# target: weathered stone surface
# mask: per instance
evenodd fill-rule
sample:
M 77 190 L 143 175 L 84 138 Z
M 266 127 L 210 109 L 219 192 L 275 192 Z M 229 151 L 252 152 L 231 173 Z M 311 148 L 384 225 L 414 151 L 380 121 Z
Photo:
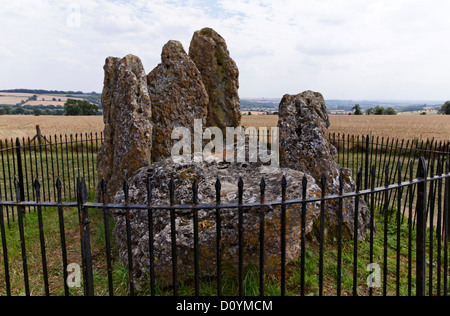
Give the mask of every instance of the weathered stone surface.
M 112 196 L 121 188 L 126 173 L 130 175 L 140 168 L 149 164 L 151 152 L 152 133 L 151 114 L 151 102 L 147 87 L 147 79 L 145 71 L 140 59 L 132 55 L 128 55 L 122 59 L 110 57 L 106 59 L 104 68 L 105 74 L 102 101 L 104 112 L 104 142 L 98 154 L 97 168 L 99 180 L 103 178 L 108 182 L 107 196 Z
M 130 204 L 148 204 L 146 185 L 149 176 L 152 183 L 152 196 L 151 205 L 169 205 L 169 180 L 173 178 L 175 185 L 175 205 L 193 204 L 192 188 L 194 179 L 198 181 L 199 188 L 198 199 L 200 204 L 216 204 L 216 196 L 215 183 L 218 178 L 221 182 L 221 204 L 238 203 L 238 180 L 241 175 L 244 182 L 243 203 L 260 203 L 260 181 L 264 176 L 266 183 L 265 201 L 281 201 L 281 179 L 285 175 L 287 182 L 287 200 L 301 198 L 303 173 L 290 169 L 281 169 L 268 175 L 260 163 L 220 164 L 213 163 L 179 164 L 169 158 L 163 161 L 141 169 L 130 179 Z M 172 283 L 172 250 L 170 213 L 165 210 L 154 210 L 153 217 L 155 270 L 158 276 L 170 284 Z M 133 253 L 133 268 L 135 280 L 141 284 L 146 281 L 150 266 L 149 253 L 149 231 L 147 211 L 133 210 L 131 214 L 131 237 Z M 178 278 L 185 279 L 194 274 L 194 234 L 193 211 L 178 210 L 175 216 Z M 201 275 L 212 276 L 216 274 L 216 249 L 217 233 L 216 210 L 198 210 L 199 248 L 200 257 L 199 261 Z M 238 223 L 239 213 L 237 209 L 221 209 L 221 246 L 223 270 L 236 272 L 238 267 Z M 265 233 L 264 245 L 265 253 L 265 268 L 268 272 L 280 268 L 281 243 L 280 239 L 281 229 L 281 208 L 277 206 L 265 209 L 265 219 L 264 223 Z M 245 208 L 243 212 L 243 239 L 244 267 L 253 264 L 259 265 L 260 208 Z M 296 260 L 300 254 L 301 222 L 301 205 L 287 205 L 286 210 L 286 263 Z M 119 253 L 122 260 L 126 265 L 128 254 L 125 215 L 115 213 L 116 223 L 114 234 L 119 247 Z M 307 235 L 313 228 L 313 223 L 317 220 L 320 210 L 320 202 L 308 204 L 305 226 Z M 316 197 L 322 194 L 312 177 L 306 175 L 308 181 L 307 190 L 309 197 Z M 115 203 L 124 203 L 124 193 L 119 191 L 115 199 Z
M 189 55 L 195 63 L 200 72 L 209 97 L 209 102 L 207 122 L 208 127 L 220 127 L 223 131 L 227 127 L 239 127 L 241 122 L 240 101 L 238 92 L 239 86 L 239 71 L 234 61 L 230 56 L 225 40 L 216 32 L 210 28 L 205 28 L 194 33 L 190 46 Z
M 164 47 L 162 51 L 162 62 L 148 76 L 148 88 L 152 103 L 153 138 L 152 145 L 152 159 L 155 163 L 171 155 L 171 150 L 175 141 L 171 139 L 172 130 L 177 127 L 188 127 L 191 131 L 191 135 L 193 135 L 194 119 L 201 119 L 204 127 L 206 123 L 207 111 L 209 99 L 199 71 L 189 56 L 187 55 L 180 42 L 176 41 L 169 41 Z
M 302 171 L 313 176 L 318 184 L 323 174 L 327 177 L 326 194 L 339 194 L 339 179 L 341 168 L 334 160 L 336 150 L 329 140 L 328 128 L 330 124 L 324 99 L 320 93 L 309 91 L 296 95 L 285 95 L 280 103 L 279 112 L 280 156 L 280 163 L 282 168 L 289 168 Z M 353 236 L 353 229 L 355 214 L 354 199 L 344 199 L 343 212 L 344 228 L 349 236 Z M 327 210 L 326 214 L 327 222 L 326 226 L 330 236 L 334 236 L 337 228 L 338 201 L 332 200 L 327 203 Z M 370 217 L 367 207 L 364 201 L 360 199 L 358 214 L 358 232 L 359 238 L 363 238 L 369 223 Z M 350 170 L 343 168 L 343 192 L 355 192 L 356 186 Z

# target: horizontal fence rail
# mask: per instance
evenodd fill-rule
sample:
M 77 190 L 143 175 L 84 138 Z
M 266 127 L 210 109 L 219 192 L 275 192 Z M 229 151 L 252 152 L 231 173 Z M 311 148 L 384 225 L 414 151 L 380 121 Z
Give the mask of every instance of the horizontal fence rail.
M 298 197 L 286 196 L 286 187 L 290 186 L 284 177 L 280 184 L 282 195 L 280 201 L 265 201 L 265 193 L 268 189 L 263 178 L 260 187 L 261 200 L 255 204 L 244 201 L 245 179 L 236 179 L 238 189 L 236 203 L 223 204 L 220 199 L 221 185 L 220 178 L 216 184 L 216 203 L 204 204 L 198 198 L 198 183 L 193 181 L 191 205 L 175 205 L 170 198 L 165 205 L 152 205 L 152 182 L 147 183 L 148 204 L 129 204 L 128 182 L 124 182 L 124 201 L 119 204 L 93 202 L 93 193 L 99 184 L 105 193 L 107 184 L 102 180 L 98 185 L 96 176 L 96 154 L 102 142 L 102 136 L 92 135 L 48 138 L 47 143 L 33 144 L 22 141 L 0 143 L 3 176 L 0 182 L 0 222 L 1 234 L 0 295 L 219 295 L 419 295 L 448 296 L 449 267 L 448 240 L 450 228 L 449 209 L 450 179 L 448 145 L 428 145 L 428 153 L 423 145 L 422 157 L 417 157 L 410 145 L 403 144 L 391 146 L 392 142 L 377 143 L 373 137 L 330 137 L 338 150 L 336 159 L 344 167 L 354 171 L 357 188 L 355 192 L 318 196 L 307 196 L 307 179 L 303 179 L 303 195 Z M 337 240 L 325 241 L 323 236 L 322 213 L 317 224 L 319 231 L 315 237 L 306 234 L 303 219 L 299 260 L 286 265 L 286 222 L 282 220 L 279 235 L 281 262 L 278 272 L 267 271 L 264 259 L 264 224 L 260 225 L 259 251 L 260 259 L 255 268 L 245 268 L 243 248 L 246 243 L 243 232 L 243 209 L 257 209 L 263 224 L 267 208 L 280 207 L 283 219 L 289 206 L 298 205 L 304 220 L 312 204 L 319 203 L 323 211 L 328 203 L 338 203 L 339 223 L 342 223 L 343 200 L 355 200 L 364 199 L 370 212 L 371 225 L 365 240 L 359 240 L 356 231 L 349 242 L 343 238 L 342 226 L 336 226 Z M 217 238 L 216 277 L 206 278 L 200 274 L 198 267 L 202 251 L 197 239 L 194 243 L 194 267 L 190 281 L 180 280 L 177 269 L 177 251 L 172 249 L 173 283 L 168 287 L 160 283 L 154 267 L 153 230 L 153 212 L 162 210 L 170 215 L 171 243 L 175 245 L 175 221 L 180 212 L 191 212 L 194 223 L 198 218 L 195 214 L 201 210 L 213 213 L 216 219 Z M 137 286 L 133 277 L 133 257 L 130 225 L 122 233 L 127 236 L 128 262 L 120 262 L 112 233 L 114 225 L 111 214 L 127 217 L 130 211 L 148 214 L 149 262 L 148 286 L 143 289 Z M 240 216 L 237 228 L 239 250 L 235 276 L 231 278 L 222 263 L 223 255 L 220 249 L 223 241 L 221 213 L 226 210 L 234 211 Z M 167 188 L 170 197 L 177 195 L 174 183 L 168 179 Z

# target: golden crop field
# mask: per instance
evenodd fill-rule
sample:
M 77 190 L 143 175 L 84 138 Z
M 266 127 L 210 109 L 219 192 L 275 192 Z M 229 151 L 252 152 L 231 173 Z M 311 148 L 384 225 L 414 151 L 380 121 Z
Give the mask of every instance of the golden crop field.
M 434 139 L 440 141 L 446 141 L 450 140 L 450 116 L 426 115 L 427 116 L 415 115 L 381 116 L 346 116 L 332 115 L 330 118 L 331 125 L 329 129 L 331 133 L 362 135 L 373 135 L 375 136 L 405 139 L 412 139 L 416 138 L 423 139 Z M 102 116 L 80 117 L 50 116 L 0 116 L 0 139 L 11 138 L 33 137 L 36 133 L 36 125 L 40 125 L 41 130 L 43 135 L 52 135 L 102 132 L 104 127 Z M 242 117 L 242 126 L 247 127 L 272 127 L 277 126 L 278 120 L 278 116 L 256 115 L 247 116 L 246 115 Z
M 30 116 L 16 115 L 12 116 L 6 115 L 4 116 L 0 116 L 0 139 L 11 138 L 22 137 L 26 138 L 29 137 L 31 138 L 36 135 L 36 125 L 39 125 L 43 135 L 47 136 L 83 133 L 81 134 L 88 133 L 102 132 L 104 128 L 103 117 L 101 116 L 82 116 L 78 117 L 60 116 Z
M 417 138 L 422 139 L 433 138 L 438 141 L 450 141 L 450 116 L 438 115 L 408 115 L 386 116 L 366 116 L 330 115 L 330 126 L 329 130 L 331 133 L 357 135 L 371 135 L 388 138 L 413 139 Z M 257 127 L 263 126 L 268 127 L 276 126 L 278 122 L 278 116 L 252 116 L 242 116 L 242 125 L 246 127 L 252 126 Z

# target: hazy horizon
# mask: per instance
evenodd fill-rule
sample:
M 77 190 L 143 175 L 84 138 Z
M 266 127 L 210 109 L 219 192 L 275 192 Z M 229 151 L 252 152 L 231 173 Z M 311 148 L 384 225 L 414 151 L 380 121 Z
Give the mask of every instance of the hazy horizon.
M 428 99 L 430 100 L 410 99 L 365 99 L 347 98 L 339 99 L 329 98 L 325 98 L 326 101 L 336 101 L 373 102 L 399 102 L 414 103 L 431 102 L 444 103 L 448 100 Z M 81 92 L 85 94 L 89 94 L 93 92 L 97 94 L 102 94 L 102 91 L 84 91 L 72 89 L 64 90 L 49 89 L 39 88 L 22 88 L 2 89 L 0 86 L 0 93 L 10 93 L 3 91 L 14 90 L 41 90 L 63 92 L 61 91 L 67 92 L 71 91 L 76 92 Z M 240 95 L 240 99 L 245 100 L 277 100 L 281 101 L 284 96 L 276 97 L 254 96 L 251 97 L 241 96 Z

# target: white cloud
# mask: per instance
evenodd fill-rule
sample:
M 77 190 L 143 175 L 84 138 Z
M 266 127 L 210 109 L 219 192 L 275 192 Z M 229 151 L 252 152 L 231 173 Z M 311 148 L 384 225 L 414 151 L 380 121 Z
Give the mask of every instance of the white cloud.
M 118 1 L 96 0 L 66 1 L 44 0 L 17 0 L 3 3 L 0 9 L 2 42 L 0 48 L 0 66 L 2 70 L 0 89 L 21 87 L 71 90 L 100 91 L 103 83 L 103 63 L 107 56 L 123 56 L 130 53 L 140 56 L 148 73 L 160 62 L 161 48 L 170 39 L 180 40 L 187 51 L 193 32 L 206 26 L 216 29 L 227 41 L 231 55 L 236 61 L 240 70 L 240 96 L 256 96 L 279 97 L 286 93 L 298 93 L 308 89 L 320 91 L 330 98 L 446 99 L 450 94 L 446 70 L 450 69 L 450 44 L 447 39 L 450 32 L 450 2 L 446 0 L 430 0 L 426 2 L 415 0 L 373 0 L 369 2 L 354 0 L 186 0 Z

